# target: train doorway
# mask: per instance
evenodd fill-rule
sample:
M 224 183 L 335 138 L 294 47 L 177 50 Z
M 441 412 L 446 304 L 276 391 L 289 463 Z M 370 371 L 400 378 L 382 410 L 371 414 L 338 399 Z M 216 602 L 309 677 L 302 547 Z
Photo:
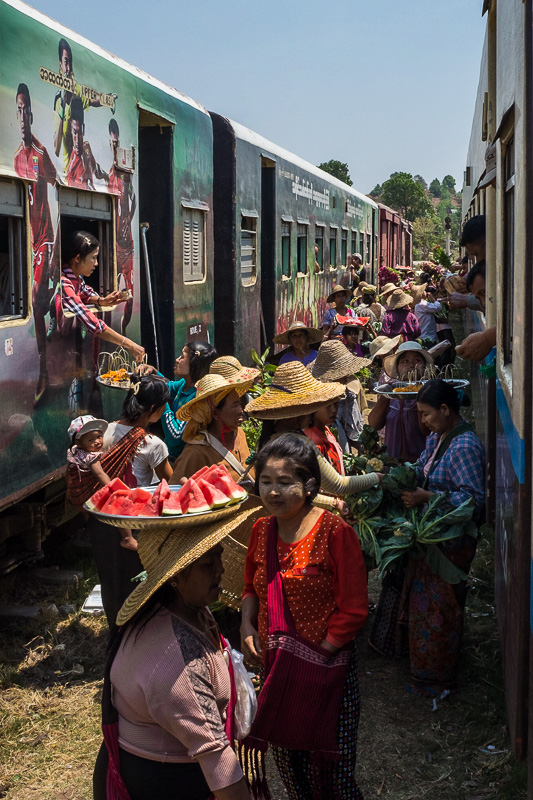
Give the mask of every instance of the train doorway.
M 275 333 L 276 319 L 276 184 L 276 162 L 272 159 L 262 156 L 261 161 L 261 292 L 262 328 L 261 332 L 262 350 L 269 346 Z
M 144 109 L 139 110 L 139 200 L 141 287 L 141 341 L 148 354 L 148 362 L 157 367 L 164 375 L 172 375 L 175 356 L 174 349 L 174 207 L 173 184 L 173 123 Z M 145 235 L 146 249 L 142 242 Z

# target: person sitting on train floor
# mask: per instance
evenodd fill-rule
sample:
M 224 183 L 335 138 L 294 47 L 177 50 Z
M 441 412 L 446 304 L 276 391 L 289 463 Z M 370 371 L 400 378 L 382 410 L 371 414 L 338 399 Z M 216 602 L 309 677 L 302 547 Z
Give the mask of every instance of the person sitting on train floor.
M 84 231 L 76 231 L 69 238 L 63 251 L 64 261 L 60 283 L 52 302 L 50 310 L 50 322 L 47 338 L 52 340 L 57 333 L 62 336 L 68 336 L 72 328 L 73 317 L 76 316 L 90 334 L 128 350 L 136 361 L 142 361 L 145 353 L 144 348 L 123 335 L 116 332 L 88 308 L 86 304 L 90 304 L 98 309 L 114 306 L 125 301 L 120 291 L 113 292 L 102 298 L 92 287 L 86 284 L 84 278 L 91 276 L 98 264 L 99 242 L 92 234 Z
M 360 304 L 355 307 L 356 314 L 360 317 L 370 317 L 371 322 L 382 322 L 386 311 L 385 307 L 381 303 L 377 302 L 376 297 L 377 290 L 375 286 L 367 284 L 360 284 L 355 294 L 356 299 L 359 293 L 361 300 Z M 355 306 L 355 299 L 352 304 Z
M 456 352 L 461 358 L 472 361 L 479 361 L 486 357 L 496 345 L 497 339 L 497 331 L 496 326 L 491 326 L 482 331 L 473 333 L 466 337 L 461 344 L 456 347 Z M 478 299 L 484 311 L 486 302 L 485 287 L 485 262 L 484 260 L 477 263 L 468 274 L 466 278 L 466 286 L 474 295 Z
M 436 298 L 437 291 L 435 286 L 427 285 L 421 298 L 415 305 L 414 312 L 420 324 L 421 332 L 421 338 L 430 340 L 434 345 L 437 341 L 437 328 L 436 317 L 444 312 L 442 305 Z
M 485 260 L 486 250 L 486 215 L 477 215 L 470 218 L 464 225 L 459 243 L 461 247 L 465 248 L 469 261 L 475 263 Z M 469 308 L 473 310 L 483 311 L 484 307 L 480 302 L 473 294 L 465 295 L 454 291 L 450 296 L 449 301 L 449 307 L 453 309 Z
M 312 426 L 304 431 L 341 475 L 345 473 L 342 459 L 338 466 L 334 455 L 338 445 L 332 450 L 324 441 L 324 435 L 333 444 L 334 435 L 324 429 L 327 424 L 335 424 L 337 428 L 340 446 L 346 452 L 351 452 L 351 447 L 356 445 L 357 438 L 363 427 L 362 411 L 367 407 L 366 397 L 360 381 L 355 376 L 360 370 L 372 364 L 370 359 L 354 356 L 340 341 L 332 340 L 323 343 L 319 349 L 317 358 L 310 369 L 312 376 L 322 382 L 337 382 L 346 386 L 345 396 L 315 412 Z M 333 412 L 333 406 L 336 406 L 336 416 L 328 423 L 326 418 Z M 323 450 L 322 445 L 331 450 L 330 456 Z
M 308 440 L 304 433 L 304 429 L 310 427 L 314 411 L 342 397 L 345 392 L 345 386 L 337 382 L 324 383 L 316 380 L 304 366 L 297 362 L 280 365 L 274 374 L 272 383 L 265 392 L 246 405 L 245 410 L 252 417 L 263 420 L 262 430 L 257 452 L 272 438 L 286 432 L 293 432 Z M 321 495 L 318 501 L 322 506 L 331 510 L 343 508 L 345 504 L 338 500 L 342 496 L 363 491 L 381 482 L 381 475 L 377 473 L 357 476 L 341 476 L 314 446 L 320 466 L 322 491 L 335 497 L 326 497 Z
M 420 337 L 421 334 L 420 325 L 416 316 L 411 310 L 410 306 L 413 301 L 413 297 L 400 288 L 396 288 L 390 295 L 388 305 L 388 309 L 384 317 L 381 330 L 381 334 L 391 337 L 402 335 L 405 340 L 413 341 Z
M 197 520 L 192 527 L 139 532 L 140 571 L 144 570 L 145 579 L 133 586 L 117 617 L 118 628 L 112 637 L 105 671 L 102 701 L 102 725 L 105 735 L 94 769 L 92 797 L 96 800 L 115 798 L 142 798 L 146 800 L 210 800 L 252 800 L 234 747 L 233 710 L 236 698 L 223 640 L 209 609 L 219 597 L 224 569 L 222 556 L 226 537 L 248 522 L 252 526 L 254 509 L 240 509 L 229 519 L 214 523 Z
M 186 423 L 183 435 L 186 446 L 174 465 L 172 479 L 173 483 L 181 483 L 183 478 L 189 478 L 202 467 L 222 463 L 237 482 L 246 472 L 246 463 L 250 455 L 245 435 L 241 427 L 244 417 L 241 398 L 252 386 L 253 378 L 246 380 L 228 380 L 217 374 L 208 374 L 198 382 L 196 396 L 177 410 L 177 418 Z M 249 470 L 253 479 L 253 471 Z
M 423 423 L 417 407 L 416 398 L 403 398 L 400 393 L 398 397 L 391 398 L 387 395 L 379 394 L 376 404 L 371 411 L 367 423 L 378 431 L 385 427 L 384 440 L 389 455 L 402 461 L 415 461 L 423 450 L 429 430 Z M 393 381 L 407 381 L 412 382 L 421 379 L 426 367 L 432 367 L 434 363 L 433 358 L 416 342 L 403 342 L 398 348 L 397 352 L 384 357 L 384 370 Z
M 408 641 L 411 681 L 408 691 L 421 697 L 438 697 L 443 690 L 456 690 L 457 665 L 460 653 L 466 592 L 466 578 L 476 550 L 477 526 L 482 518 L 485 498 L 485 458 L 482 444 L 468 423 L 460 415 L 460 405 L 471 405 L 468 396 L 445 381 L 432 379 L 418 392 L 417 403 L 423 422 L 430 430 L 425 449 L 417 463 L 419 485 L 415 490 L 402 492 L 402 501 L 408 509 L 426 504 L 433 496 L 443 496 L 445 510 L 456 508 L 471 499 L 475 503 L 474 517 L 462 530 L 460 535 L 425 549 L 423 556 L 409 559 L 398 611 L 398 634 Z
M 177 380 L 168 380 L 167 384 L 170 394 L 170 399 L 161 418 L 165 442 L 169 451 L 169 457 L 172 463 L 181 454 L 185 446 L 182 436 L 186 424 L 176 419 L 176 412 L 183 405 L 196 396 L 196 383 L 209 372 L 210 367 L 217 355 L 217 349 L 207 342 L 194 341 L 185 343 L 180 355 L 175 361 L 174 374 Z M 151 374 L 155 373 L 163 377 L 152 365 L 140 365 L 139 374 Z
M 273 343 L 289 345 L 288 349 L 283 352 L 279 360 L 278 364 L 288 363 L 294 361 L 300 361 L 305 367 L 316 358 L 317 353 L 316 348 L 310 346 L 319 344 L 322 340 L 324 336 L 324 332 L 318 329 L 307 326 L 302 322 L 292 322 L 287 330 L 273 337 Z
M 347 306 L 347 302 L 352 293 L 352 291 L 337 284 L 333 288 L 331 292 L 326 299 L 326 302 L 334 305 L 326 311 L 323 322 L 324 339 L 334 338 L 340 338 L 342 331 L 342 326 L 337 324 L 336 316 L 355 318 L 357 316 L 353 308 Z
M 359 275 L 362 265 L 362 256 L 358 253 L 350 254 L 345 272 L 340 279 L 340 285 L 350 290 L 354 291 L 360 281 Z

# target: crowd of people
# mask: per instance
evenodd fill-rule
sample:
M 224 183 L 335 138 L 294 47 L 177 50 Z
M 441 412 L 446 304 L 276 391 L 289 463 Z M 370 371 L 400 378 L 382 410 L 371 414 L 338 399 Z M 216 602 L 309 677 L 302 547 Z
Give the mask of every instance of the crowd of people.
M 399 270 L 397 282 L 378 287 L 360 279 L 361 257 L 355 253 L 341 283 L 333 286 L 321 328 L 294 322 L 273 339 L 278 348 L 270 373 L 247 367 L 204 342 L 186 342 L 170 378 L 143 364 L 132 376 L 120 418 L 110 422 L 85 415 L 71 424 L 67 495 L 77 507 L 97 488 L 118 476 L 129 486 L 148 486 L 163 479 L 180 485 L 202 468 L 222 463 L 250 495 L 222 524 L 201 520 L 186 529 L 121 531 L 92 516 L 87 523 L 100 579 L 110 638 L 102 707 L 104 739 L 94 772 L 94 798 L 233 800 L 269 797 L 263 757 L 269 745 L 289 798 L 363 798 L 355 777 L 359 700 L 356 639 L 369 614 L 367 570 L 352 499 L 382 487 L 390 465 L 415 464 L 415 484 L 400 493 L 405 513 L 437 504 L 448 510 L 473 508 L 467 525 L 450 524 L 448 534 L 385 574 L 369 643 L 386 656 L 408 656 L 411 676 L 407 689 L 416 696 L 433 698 L 456 689 L 468 570 L 473 558 L 485 500 L 483 447 L 461 412 L 469 397 L 447 380 L 456 352 L 473 359 L 491 343 L 492 333 L 455 347 L 448 311 L 466 303 L 476 308 L 467 291 L 484 307 L 484 261 L 480 259 L 459 285 L 435 265 Z M 241 648 L 246 666 L 260 677 L 257 713 L 245 734 L 238 736 L 235 719 L 243 698 L 231 648 L 209 609 L 219 597 L 224 571 L 224 547 L 238 531 L 245 531 L 246 555 L 240 564 Z M 85 238 L 62 278 L 64 295 L 81 286 L 92 241 Z M 365 418 L 380 437 L 367 469 L 354 472 L 345 466 L 360 452 Z M 408 384 L 408 397 L 392 391 Z

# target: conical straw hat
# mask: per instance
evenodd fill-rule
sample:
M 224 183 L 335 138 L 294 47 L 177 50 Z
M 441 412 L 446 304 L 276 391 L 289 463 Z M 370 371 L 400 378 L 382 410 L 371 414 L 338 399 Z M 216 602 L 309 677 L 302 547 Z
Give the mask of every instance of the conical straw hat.
M 341 341 L 337 340 L 328 340 L 320 346 L 317 357 L 310 367 L 311 375 L 321 381 L 333 381 L 353 375 L 365 367 L 371 364 L 371 360 L 353 355 Z
M 196 386 L 197 390 L 196 396 L 191 400 L 179 408 L 176 412 L 176 418 L 182 421 L 187 421 L 191 420 L 191 411 L 196 404 L 207 398 L 213 398 L 212 405 L 217 406 L 231 391 L 235 390 L 240 395 L 245 394 L 251 387 L 253 383 L 253 379 L 244 382 L 231 379 L 226 379 L 219 375 L 207 374 L 197 382 Z
M 136 613 L 159 588 L 174 575 L 184 569 L 221 541 L 250 517 L 257 514 L 256 506 L 242 510 L 235 508 L 235 516 L 221 525 L 220 521 L 209 524 L 198 522 L 198 526 L 182 529 L 140 531 L 138 539 L 138 553 L 142 564 L 147 573 L 147 578 L 138 585 L 127 598 L 118 613 L 116 621 L 117 625 L 122 625 L 132 618 Z
M 288 362 L 279 366 L 273 376 L 272 383 L 264 393 L 247 404 L 245 411 L 255 417 L 262 419 L 281 419 L 299 416 L 313 412 L 343 395 L 345 391 L 345 387 L 337 383 L 323 383 L 315 379 L 301 362 Z
M 413 302 L 413 298 L 402 289 L 396 288 L 390 295 L 388 301 L 388 307 L 392 310 L 402 308 L 409 305 Z

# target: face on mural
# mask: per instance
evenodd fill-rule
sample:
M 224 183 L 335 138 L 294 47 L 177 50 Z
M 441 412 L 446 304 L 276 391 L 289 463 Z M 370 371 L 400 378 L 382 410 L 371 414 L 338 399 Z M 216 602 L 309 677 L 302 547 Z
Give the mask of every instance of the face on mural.
M 114 132 L 110 132 L 110 145 L 111 151 L 114 155 L 115 147 L 116 146 L 118 146 L 119 142 L 118 135 Z
M 25 95 L 19 94 L 17 97 L 17 117 L 19 122 L 22 140 L 27 147 L 31 141 L 31 123 L 32 119 L 31 108 L 29 100 Z
M 71 129 L 73 141 L 73 149 L 75 153 L 79 156 L 81 156 L 83 152 L 83 131 L 84 125 L 77 120 L 72 120 L 71 125 Z
M 71 57 L 67 50 L 63 48 L 61 59 L 59 63 L 61 73 L 67 77 L 70 77 L 72 74 L 72 62 Z

